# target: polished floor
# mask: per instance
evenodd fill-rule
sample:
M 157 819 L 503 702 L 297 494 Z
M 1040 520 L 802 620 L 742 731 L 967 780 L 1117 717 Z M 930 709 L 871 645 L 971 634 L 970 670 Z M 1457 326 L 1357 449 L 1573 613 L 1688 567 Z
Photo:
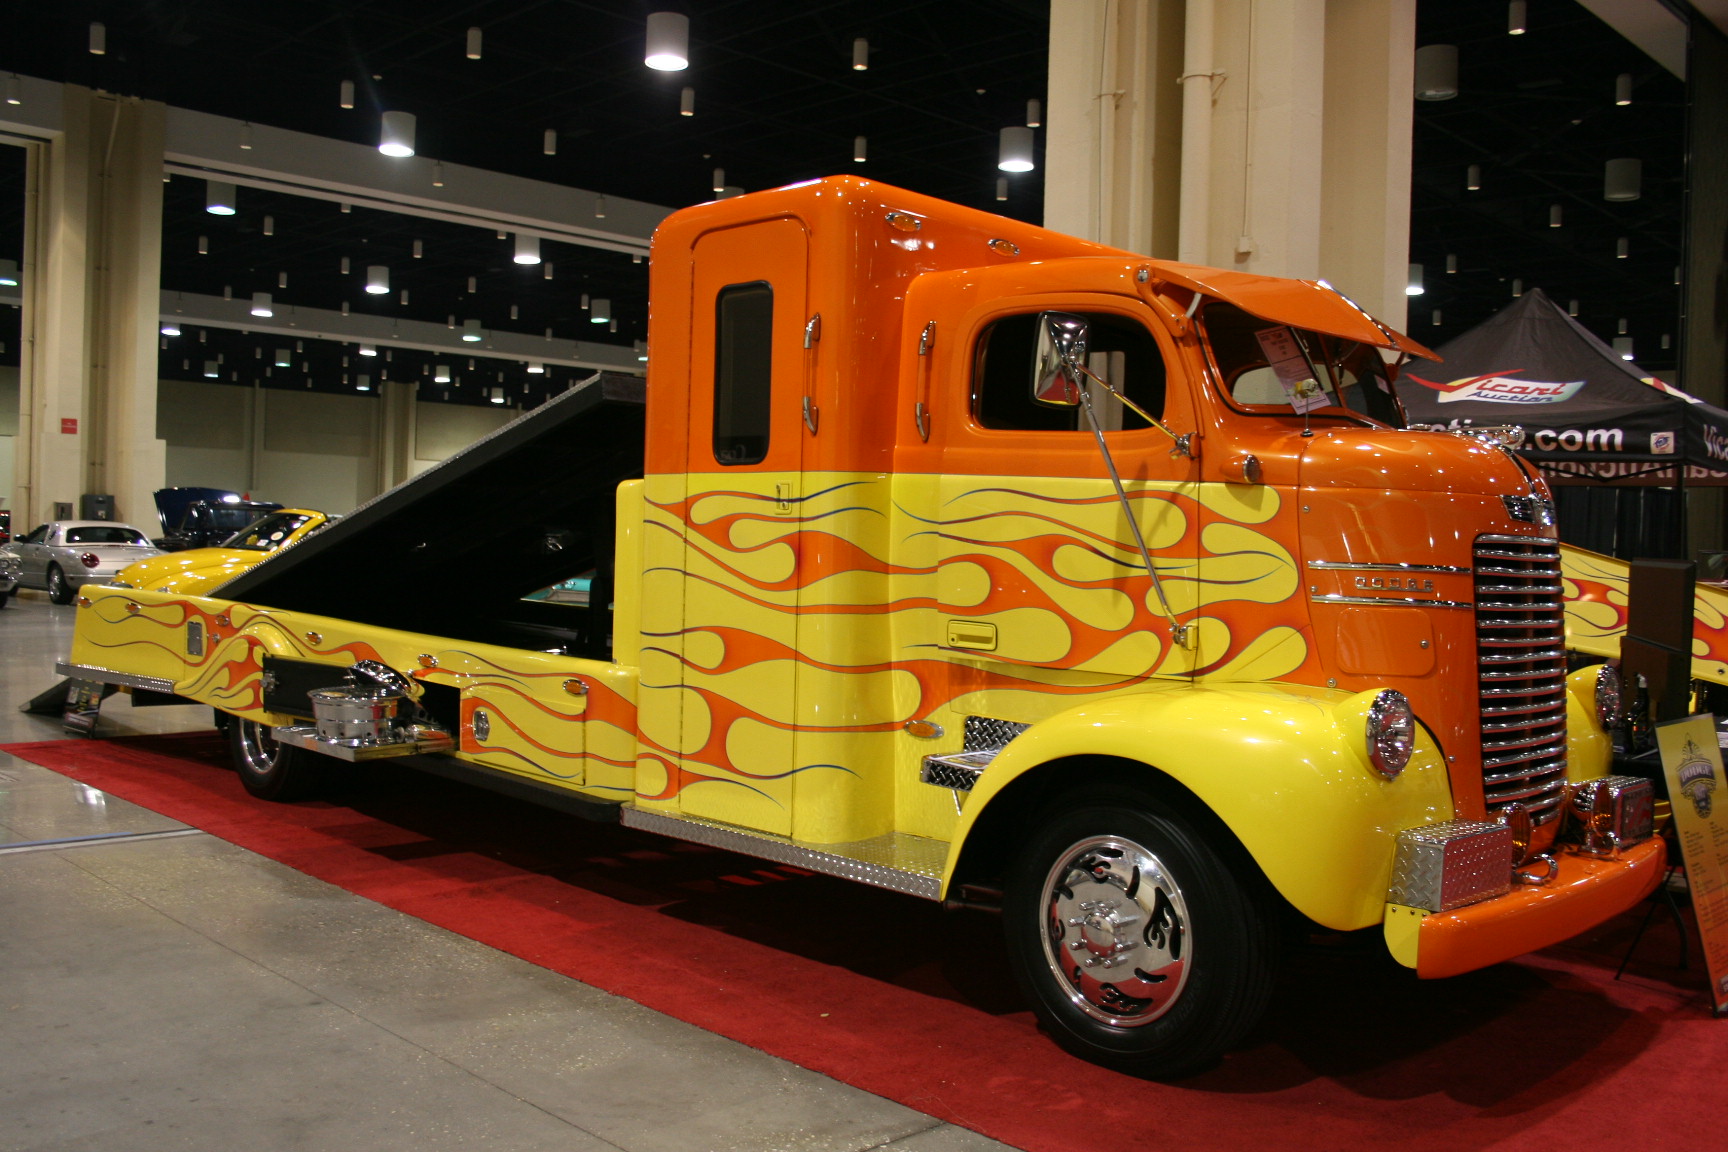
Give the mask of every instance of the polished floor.
M 0 1150 L 415 1150 L 491 1148 L 507 1150 L 984 1152 L 1006 1146 L 446 932 L 34 765 L 0 754 Z M 25 592 L 0 609 L 0 742 L 61 738 L 58 719 L 22 714 L 19 705 L 53 682 L 52 665 L 69 643 L 74 610 Z M 103 706 L 103 735 L 207 728 L 209 710 L 183 706 L 135 709 L 117 696 Z

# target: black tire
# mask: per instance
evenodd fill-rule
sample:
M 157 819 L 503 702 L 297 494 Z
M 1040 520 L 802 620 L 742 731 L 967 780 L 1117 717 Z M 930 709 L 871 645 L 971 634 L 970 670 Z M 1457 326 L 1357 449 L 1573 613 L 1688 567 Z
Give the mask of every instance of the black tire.
M 228 727 L 228 735 L 233 761 L 244 787 L 253 796 L 270 801 L 289 802 L 310 798 L 321 792 L 328 780 L 329 760 L 321 755 L 278 742 L 273 738 L 269 727 L 250 720 L 234 717 Z
M 1114 790 L 1074 799 L 1044 821 L 1008 880 L 1003 908 L 1010 964 L 1042 1024 L 1062 1047 L 1084 1059 L 1140 1077 L 1171 1077 L 1199 1070 L 1212 1064 L 1260 1019 L 1270 998 L 1278 948 L 1269 902 L 1238 880 L 1226 863 L 1189 822 L 1155 808 L 1153 801 L 1134 792 Z
M 59 605 L 71 604 L 74 594 L 74 590 L 58 565 L 50 565 L 46 574 L 47 592 L 52 603 Z
M 13 590 L 9 589 L 5 591 L 0 591 L 0 609 L 4 609 L 12 598 Z

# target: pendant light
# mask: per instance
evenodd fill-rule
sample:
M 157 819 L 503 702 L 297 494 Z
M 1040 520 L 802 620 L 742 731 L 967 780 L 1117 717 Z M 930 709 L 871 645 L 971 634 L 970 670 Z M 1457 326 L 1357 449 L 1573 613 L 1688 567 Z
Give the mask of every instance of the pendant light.
M 1034 131 L 1025 127 L 1006 127 L 999 131 L 999 159 L 997 167 L 1002 171 L 1014 173 L 1028 172 L 1034 170 Z
M 608 323 L 611 319 L 610 308 L 610 302 L 608 298 L 595 297 L 591 300 L 589 308 L 591 322 L 598 324 Z
M 264 292 L 254 292 L 249 312 L 252 316 L 268 318 L 273 316 L 272 294 Z
M 373 295 L 382 295 L 389 292 L 389 271 L 386 266 L 378 265 L 372 265 L 367 267 L 367 281 L 365 287 L 366 292 Z
M 674 12 L 653 12 L 646 19 L 646 48 L 644 62 L 650 68 L 662 71 L 677 71 L 688 67 L 688 40 L 689 20 L 685 14 Z
M 1450 44 L 1432 44 L 1418 48 L 1415 53 L 1414 94 L 1416 99 L 1424 101 L 1441 101 L 1453 99 L 1458 95 L 1458 47 Z
M 680 116 L 690 117 L 694 115 L 695 96 L 694 87 L 685 87 L 681 89 L 680 100 Z
M 517 232 L 515 238 L 514 263 L 521 265 L 535 265 L 541 263 L 540 244 L 540 238 L 534 235 Z
M 378 150 L 385 155 L 397 158 L 411 157 L 415 155 L 416 116 L 405 111 L 387 111 L 382 114 L 380 138 Z
M 859 37 L 854 39 L 852 47 L 852 69 L 856 71 L 864 71 L 868 69 L 869 45 L 867 38 Z
M 464 320 L 460 340 L 471 343 L 483 341 L 483 333 L 480 321 L 472 318 Z
M 1604 199 L 1611 202 L 1628 202 L 1638 200 L 1641 196 L 1641 160 L 1636 158 L 1616 158 L 1606 161 L 1604 172 Z
M 480 27 L 469 27 L 466 32 L 465 51 L 465 57 L 470 60 L 478 60 L 482 58 L 482 43 L 483 35 Z
M 1421 295 L 1425 293 L 1424 280 L 1424 266 L 1419 263 L 1409 263 L 1408 267 L 1406 295 L 1412 297 Z
M 233 183 L 207 179 L 206 211 L 211 214 L 229 216 L 236 214 L 237 189 Z

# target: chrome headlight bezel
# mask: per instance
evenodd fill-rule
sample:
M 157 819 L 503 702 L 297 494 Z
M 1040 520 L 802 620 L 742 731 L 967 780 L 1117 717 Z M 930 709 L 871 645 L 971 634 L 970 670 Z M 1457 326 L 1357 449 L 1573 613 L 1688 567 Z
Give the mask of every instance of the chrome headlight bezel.
M 1365 744 L 1369 762 L 1376 772 L 1387 779 L 1395 779 L 1406 767 L 1414 752 L 1416 732 L 1416 718 L 1407 698 L 1397 690 L 1383 689 L 1375 697 L 1368 709 L 1365 731 Z
M 1622 691 L 1623 680 L 1617 668 L 1605 663 L 1599 666 L 1593 693 L 1596 718 L 1604 729 L 1616 729 L 1624 722 L 1624 712 Z

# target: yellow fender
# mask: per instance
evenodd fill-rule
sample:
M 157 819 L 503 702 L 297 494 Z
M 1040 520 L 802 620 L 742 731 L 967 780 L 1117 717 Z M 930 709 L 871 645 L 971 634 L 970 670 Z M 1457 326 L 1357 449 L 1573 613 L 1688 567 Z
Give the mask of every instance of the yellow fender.
M 1454 808 L 1446 766 L 1431 736 L 1419 726 L 1415 753 L 1399 777 L 1387 781 L 1369 764 L 1364 737 L 1367 713 L 1376 691 L 1349 693 L 1276 683 L 1217 686 L 1178 684 L 1082 704 L 1037 723 L 1012 741 L 980 776 L 959 818 L 944 875 L 952 878 L 969 835 L 994 798 L 1019 778 L 1074 757 L 1099 756 L 1146 764 L 1182 784 L 1217 815 L 1254 858 L 1273 885 L 1298 911 L 1324 926 L 1345 931 L 1381 923 L 1398 830 L 1453 818 Z

